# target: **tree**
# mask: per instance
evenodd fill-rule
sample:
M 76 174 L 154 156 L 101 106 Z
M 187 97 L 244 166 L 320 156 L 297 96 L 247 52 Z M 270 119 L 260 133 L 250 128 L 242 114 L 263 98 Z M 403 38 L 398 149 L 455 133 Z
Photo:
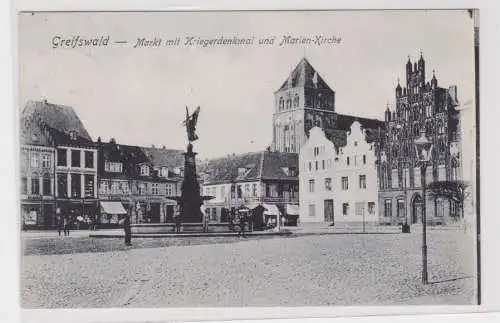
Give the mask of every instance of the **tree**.
M 436 181 L 428 184 L 427 188 L 429 195 L 435 198 L 439 198 L 440 197 L 448 199 L 448 200 L 457 202 L 459 206 L 461 211 L 461 216 L 463 220 L 464 216 L 464 202 L 468 195 L 466 191 L 470 184 L 464 181 L 456 180 L 454 181 Z

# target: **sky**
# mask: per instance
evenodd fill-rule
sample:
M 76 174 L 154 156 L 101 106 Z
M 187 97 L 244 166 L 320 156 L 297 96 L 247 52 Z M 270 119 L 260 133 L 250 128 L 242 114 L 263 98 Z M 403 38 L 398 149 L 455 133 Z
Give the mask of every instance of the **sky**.
M 193 144 L 202 159 L 265 149 L 272 141 L 272 116 L 274 108 L 274 93 L 304 56 L 336 93 L 336 111 L 340 113 L 382 119 L 387 103 L 394 105 L 394 91 L 399 77 L 404 87 L 406 61 L 409 54 L 413 63 L 422 53 L 426 63 L 426 74 L 429 81 L 434 70 L 440 86 L 458 85 L 458 99 L 463 103 L 474 97 L 473 21 L 464 10 L 435 11 L 308 11 L 231 12 L 81 13 L 24 13 L 19 16 L 19 81 L 20 109 L 30 100 L 43 100 L 73 107 L 95 141 L 100 136 L 105 142 L 114 137 L 118 143 L 184 149 L 187 142 L 185 131 L 181 124 L 185 116 L 185 105 L 192 109 L 201 106 L 197 132 L 200 139 Z M 257 38 L 276 36 L 276 45 L 194 47 L 189 46 L 150 48 L 132 48 L 138 37 L 171 39 L 180 36 L 182 42 L 186 36 L 212 38 L 220 35 Z M 52 48 L 53 36 L 70 37 L 78 35 L 82 37 L 110 36 L 110 45 L 102 48 Z M 299 45 L 277 46 L 285 34 L 295 37 L 319 35 L 341 37 L 340 43 L 333 45 Z M 127 40 L 128 44 L 113 44 L 119 40 Z

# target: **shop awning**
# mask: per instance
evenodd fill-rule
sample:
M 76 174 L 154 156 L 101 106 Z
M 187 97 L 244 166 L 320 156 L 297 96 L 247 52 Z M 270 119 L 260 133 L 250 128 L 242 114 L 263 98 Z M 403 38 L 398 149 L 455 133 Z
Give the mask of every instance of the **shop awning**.
M 299 215 L 299 209 L 298 205 L 287 204 L 286 207 L 286 214 L 291 215 Z
M 102 208 L 103 208 L 104 213 L 111 214 L 127 214 L 127 212 L 124 208 L 121 202 L 117 202 L 101 201 L 100 203 Z
M 253 210 L 259 207 L 260 206 L 262 206 L 265 210 L 265 207 L 261 204 L 257 202 L 250 202 L 246 204 L 243 206 L 250 210 Z
M 270 215 L 279 216 L 280 214 L 279 210 L 276 205 L 272 204 L 262 204 L 266 211 L 264 211 L 264 215 Z

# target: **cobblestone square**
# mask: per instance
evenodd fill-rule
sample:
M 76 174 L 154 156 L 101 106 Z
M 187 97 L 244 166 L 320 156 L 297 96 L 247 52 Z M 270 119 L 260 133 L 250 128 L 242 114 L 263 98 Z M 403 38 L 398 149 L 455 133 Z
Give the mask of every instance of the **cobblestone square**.
M 88 252 L 80 248 L 79 253 L 50 254 L 26 248 L 22 261 L 21 282 L 22 304 L 23 308 L 119 307 L 295 306 L 380 305 L 466 305 L 475 303 L 476 279 L 471 234 L 464 234 L 463 230 L 430 230 L 429 235 L 429 286 L 421 285 L 421 232 L 415 228 L 411 234 L 318 234 L 260 239 L 209 239 L 193 238 L 189 243 L 146 239 L 133 241 L 135 249 L 122 249 L 116 239 L 107 250 L 95 245 L 111 243 L 102 238 L 97 242 L 85 237 L 69 238 L 81 244 L 88 243 Z M 36 244 L 36 239 L 24 239 L 25 245 Z M 63 239 L 54 239 L 54 244 L 63 243 Z

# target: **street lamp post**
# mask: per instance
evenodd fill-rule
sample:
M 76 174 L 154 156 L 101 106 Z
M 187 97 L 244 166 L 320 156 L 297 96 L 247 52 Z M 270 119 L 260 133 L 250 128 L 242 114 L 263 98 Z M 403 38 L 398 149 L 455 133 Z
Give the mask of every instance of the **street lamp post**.
M 431 158 L 432 142 L 428 140 L 426 136 L 425 131 L 422 131 L 420 137 L 415 140 L 415 144 L 417 155 L 418 160 L 420 164 L 421 178 L 423 193 L 422 224 L 422 262 L 423 260 L 422 269 L 422 281 L 423 285 L 428 284 L 427 253 L 427 232 L 426 209 L 426 170 Z

